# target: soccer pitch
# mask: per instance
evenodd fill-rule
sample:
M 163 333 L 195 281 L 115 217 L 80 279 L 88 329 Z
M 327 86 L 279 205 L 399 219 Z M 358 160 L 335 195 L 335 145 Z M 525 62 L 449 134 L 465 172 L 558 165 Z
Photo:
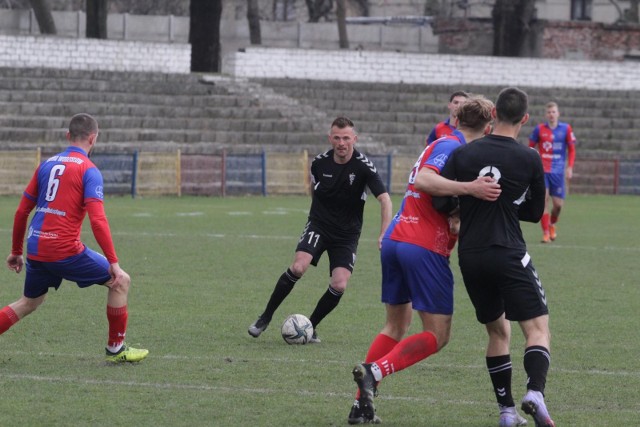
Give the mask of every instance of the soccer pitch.
M 369 344 L 384 324 L 384 309 L 379 300 L 380 270 L 376 240 L 379 228 L 379 204 L 369 198 L 355 272 L 339 307 L 317 328 L 322 344 L 289 347 L 280 336 L 279 325 L 289 313 L 309 315 L 328 284 L 328 259 L 324 256 L 317 267 L 309 270 L 277 312 L 268 330 L 256 340 L 247 334 L 247 328 L 261 312 L 279 276 L 291 262 L 295 245 L 305 222 L 310 201 L 309 197 L 184 198 L 108 198 L 105 205 L 121 265 L 132 276 L 127 343 L 149 349 L 151 355 L 140 364 L 111 366 L 104 363 L 106 291 L 98 286 L 83 290 L 66 281 L 57 292 L 51 291 L 44 305 L 0 337 L 0 426 L 344 426 L 356 390 L 350 369 L 363 359 Z M 559 224 L 557 242 L 543 246 L 539 224 L 522 224 L 532 257 L 547 292 L 551 316 L 552 358 L 547 384 L 547 405 L 558 426 L 619 426 L 640 424 L 640 349 L 637 312 L 640 305 L 640 229 L 638 225 L 640 197 L 569 195 Z M 382 381 L 375 403 L 384 425 L 395 426 L 496 426 L 499 416 L 484 360 L 486 333 L 475 317 L 463 287 L 455 254 L 451 261 L 456 280 L 456 302 L 451 342 L 439 353 Z M 525 390 L 525 375 L 522 365 L 523 337 L 514 324 L 512 346 L 514 398 L 519 401 Z M 6 255 L 10 252 L 12 223 L 18 197 L 0 197 L 0 235 Z M 21 296 L 24 273 L 17 275 L 3 267 L 0 288 L 0 308 Z M 98 249 L 86 220 L 83 239 L 91 248 Z M 412 332 L 418 331 L 420 320 L 415 316 Z M 395 196 L 394 212 L 401 200 Z

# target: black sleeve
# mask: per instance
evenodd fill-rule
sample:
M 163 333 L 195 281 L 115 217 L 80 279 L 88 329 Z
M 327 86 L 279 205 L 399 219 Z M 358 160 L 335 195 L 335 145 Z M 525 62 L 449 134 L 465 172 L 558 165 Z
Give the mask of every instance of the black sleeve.
M 379 174 L 375 168 L 373 170 L 367 167 L 368 173 L 367 186 L 376 198 L 380 195 L 388 192 L 384 183 L 382 179 Z
M 518 216 L 521 221 L 531 222 L 535 223 L 539 222 L 544 212 L 546 192 L 544 177 L 544 172 L 541 160 L 536 151 L 536 156 L 533 158 L 535 171 L 524 201 L 520 206 L 518 212 Z

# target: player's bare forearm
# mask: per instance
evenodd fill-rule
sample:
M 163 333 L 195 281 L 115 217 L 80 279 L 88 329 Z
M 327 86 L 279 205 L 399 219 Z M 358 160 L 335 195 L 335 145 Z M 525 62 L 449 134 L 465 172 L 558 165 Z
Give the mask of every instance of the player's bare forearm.
M 378 248 L 381 248 L 382 239 L 391 221 L 392 217 L 392 202 L 390 197 L 388 193 L 381 193 L 377 198 L 380 204 L 381 208 L 381 225 L 380 234 L 378 240 Z
M 484 200 L 491 201 L 495 201 L 501 193 L 500 185 L 491 177 L 480 177 L 473 181 L 469 182 L 461 182 L 445 178 L 432 169 L 424 168 L 417 175 L 415 184 L 416 188 L 433 196 L 444 196 L 469 195 Z

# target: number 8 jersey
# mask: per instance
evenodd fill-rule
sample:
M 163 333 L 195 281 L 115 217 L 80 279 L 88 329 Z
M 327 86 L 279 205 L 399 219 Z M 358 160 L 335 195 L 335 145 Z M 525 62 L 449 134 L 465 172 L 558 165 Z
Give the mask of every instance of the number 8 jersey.
M 85 247 L 80 238 L 82 225 L 87 209 L 87 203 L 103 203 L 103 179 L 100 172 L 87 156 L 84 150 L 71 145 L 64 151 L 44 161 L 36 170 L 24 193 L 25 197 L 35 203 L 35 211 L 27 235 L 27 253 L 29 259 L 48 262 L 58 261 L 81 253 Z

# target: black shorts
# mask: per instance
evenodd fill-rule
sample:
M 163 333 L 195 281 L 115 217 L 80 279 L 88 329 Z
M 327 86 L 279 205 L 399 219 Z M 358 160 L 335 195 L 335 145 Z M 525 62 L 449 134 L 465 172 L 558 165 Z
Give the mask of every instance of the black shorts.
M 312 259 L 311 264 L 316 266 L 322 254 L 326 251 L 329 257 L 329 262 L 330 274 L 337 267 L 343 267 L 352 272 L 355 264 L 359 235 L 344 235 L 344 233 L 333 233 L 322 228 L 312 222 L 308 222 L 305 227 L 300 237 L 296 250 L 306 252 L 312 255 Z
M 477 318 L 480 323 L 485 324 L 498 319 L 504 312 L 507 320 L 520 321 L 532 319 L 548 313 L 546 294 L 528 253 L 524 250 L 516 250 L 509 248 L 495 246 L 480 252 L 466 252 L 459 255 L 459 263 L 466 288 L 475 309 Z

